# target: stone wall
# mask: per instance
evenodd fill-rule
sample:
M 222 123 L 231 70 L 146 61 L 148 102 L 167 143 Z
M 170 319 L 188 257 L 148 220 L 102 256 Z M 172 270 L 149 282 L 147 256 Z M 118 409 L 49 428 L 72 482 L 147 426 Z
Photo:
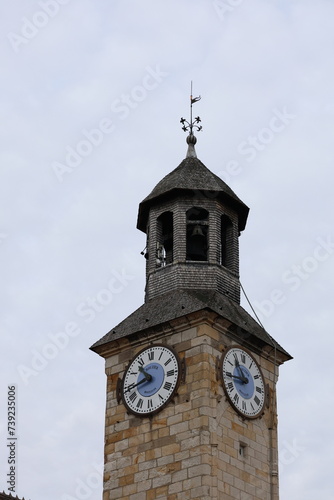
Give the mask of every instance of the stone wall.
M 257 354 L 252 353 L 260 365 L 266 382 L 270 387 L 268 405 L 262 418 L 251 420 L 244 420 L 232 409 L 225 396 L 218 373 L 217 362 L 223 350 L 234 343 L 226 334 L 228 322 L 213 327 L 214 315 L 203 311 L 175 321 L 163 335 L 151 332 L 144 338 L 121 339 L 112 346 L 106 358 L 107 390 L 104 493 L 103 500 L 152 500 L 158 498 L 172 500 L 182 499 L 267 500 L 278 500 L 277 471 L 277 444 L 274 365 L 271 361 Z M 181 358 L 186 358 L 186 381 L 179 386 L 178 394 L 162 411 L 150 418 L 140 418 L 127 413 L 122 403 L 118 403 L 116 397 L 117 379 L 122 377 L 127 364 L 138 351 L 151 343 L 164 343 L 175 348 Z

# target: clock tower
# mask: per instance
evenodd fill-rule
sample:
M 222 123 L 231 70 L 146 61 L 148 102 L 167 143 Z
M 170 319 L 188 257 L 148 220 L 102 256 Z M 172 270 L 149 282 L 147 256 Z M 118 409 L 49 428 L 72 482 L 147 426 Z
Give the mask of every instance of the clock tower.
M 194 128 L 200 129 L 198 116 L 193 122 L 191 113 L 190 123 L 181 118 L 184 130 L 189 130 L 187 155 L 180 165 L 160 181 L 139 206 L 137 228 L 146 234 L 146 286 L 145 303 L 90 348 L 104 358 L 107 381 L 105 436 L 104 500 L 198 499 L 203 500 L 278 500 L 278 465 L 276 387 L 279 365 L 292 358 L 240 305 L 239 257 L 238 236 L 245 227 L 249 209 L 223 181 L 209 170 L 196 156 Z M 191 105 L 199 98 L 191 99 Z

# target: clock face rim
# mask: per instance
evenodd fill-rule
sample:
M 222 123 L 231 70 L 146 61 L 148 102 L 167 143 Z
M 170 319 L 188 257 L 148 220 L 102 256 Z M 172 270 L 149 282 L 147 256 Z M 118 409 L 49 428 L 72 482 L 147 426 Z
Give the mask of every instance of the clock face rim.
M 260 417 L 264 414 L 267 395 L 267 391 L 264 377 L 261 368 L 259 364 L 256 360 L 251 352 L 247 349 L 240 345 L 234 345 L 225 349 L 221 356 L 219 370 L 220 376 L 225 394 L 229 402 L 235 411 L 245 419 L 256 419 Z M 236 349 L 243 351 L 247 355 L 252 359 L 262 380 L 263 390 L 263 397 L 258 411 L 253 415 L 249 415 L 236 405 L 233 400 L 226 385 L 226 383 L 223 372 L 224 361 L 230 351 Z
M 136 353 L 130 361 L 125 370 L 122 380 L 121 387 L 121 391 L 122 401 L 127 411 L 133 414 L 138 417 L 146 417 L 151 416 L 159 412 L 164 409 L 174 396 L 180 384 L 181 378 L 181 362 L 179 356 L 177 352 L 173 347 L 163 344 L 159 343 L 160 344 L 154 344 L 148 345 Z M 142 356 L 145 351 L 149 351 L 156 348 L 162 348 L 170 352 L 174 359 L 177 367 L 177 375 L 175 383 L 168 396 L 162 403 L 162 404 L 153 410 L 140 411 L 136 411 L 133 407 L 129 405 L 124 396 L 125 382 L 129 371 L 138 358 Z M 158 393 L 161 390 L 162 382 L 161 385 L 156 392 Z M 159 365 L 161 368 L 162 366 L 160 363 Z M 165 377 L 165 371 L 164 373 L 164 379 Z M 138 389 L 135 390 L 138 392 Z

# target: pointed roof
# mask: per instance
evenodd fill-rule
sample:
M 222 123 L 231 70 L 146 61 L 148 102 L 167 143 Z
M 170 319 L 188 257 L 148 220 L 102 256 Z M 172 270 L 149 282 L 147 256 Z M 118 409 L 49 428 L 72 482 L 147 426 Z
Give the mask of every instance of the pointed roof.
M 237 196 L 225 182 L 212 172 L 195 156 L 188 155 L 181 163 L 178 167 L 168 174 L 159 182 L 148 196 L 140 203 L 138 217 L 137 228 L 145 232 L 149 209 L 152 205 L 165 199 L 172 198 L 185 192 L 193 192 L 195 196 L 201 193 L 204 197 L 206 194 L 212 199 L 215 192 L 218 198 L 234 208 L 238 212 L 239 218 L 239 230 L 242 231 L 245 227 L 249 209 Z
M 267 345 L 277 349 L 285 361 L 292 358 L 241 306 L 218 292 L 205 290 L 190 290 L 182 289 L 164 294 L 145 303 L 93 345 L 90 349 L 98 353 L 102 352 L 105 345 L 121 338 L 128 337 L 135 334 L 144 334 L 145 331 L 152 328 L 156 329 L 159 326 L 163 329 L 169 322 L 181 317 L 204 310 L 212 311 L 218 315 L 218 317 L 227 319 L 234 325 L 237 330 L 237 336 L 241 339 L 251 339 L 260 347 Z

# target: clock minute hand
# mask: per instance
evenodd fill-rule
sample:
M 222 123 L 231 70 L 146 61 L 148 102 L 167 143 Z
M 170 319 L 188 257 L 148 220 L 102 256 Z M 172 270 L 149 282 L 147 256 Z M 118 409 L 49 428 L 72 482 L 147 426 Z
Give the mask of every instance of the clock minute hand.
M 230 377 L 233 378 L 240 380 L 243 382 L 245 382 L 246 379 L 242 377 L 236 376 L 231 374 Z
M 132 384 L 125 389 L 123 393 L 131 391 L 132 389 L 145 382 L 149 381 L 149 379 L 145 378 L 142 379 L 142 380 L 135 384 Z

